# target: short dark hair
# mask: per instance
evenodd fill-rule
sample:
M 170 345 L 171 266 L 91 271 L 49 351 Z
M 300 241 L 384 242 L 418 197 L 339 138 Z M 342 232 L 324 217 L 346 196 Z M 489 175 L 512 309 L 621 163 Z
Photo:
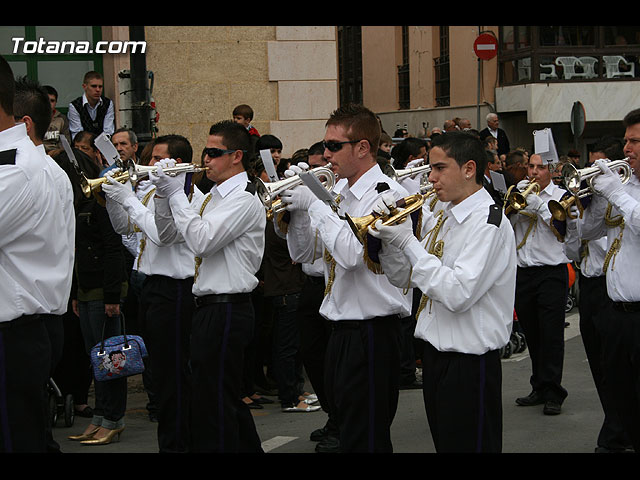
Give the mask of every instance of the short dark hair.
M 252 120 L 254 115 L 254 111 L 253 110 L 249 105 L 245 104 L 242 104 L 235 107 L 232 113 L 233 116 L 241 116 L 250 120 Z
M 243 152 L 242 163 L 245 170 L 249 170 L 252 156 L 251 148 L 252 144 L 250 136 L 247 129 L 243 125 L 236 123 L 231 120 L 223 120 L 211 126 L 209 131 L 209 135 L 221 136 L 224 147 L 231 150 L 240 150 Z
M 324 153 L 324 146 L 322 141 L 320 141 L 315 143 L 310 147 L 309 148 L 309 155 L 323 155 Z
M 509 166 L 524 162 L 525 157 L 523 152 L 519 150 L 513 150 L 508 153 L 505 158 L 505 162 L 506 166 Z
M 34 134 L 38 140 L 43 140 L 51 122 L 52 114 L 51 104 L 47 92 L 37 81 L 28 79 L 25 75 L 15 80 L 15 92 L 13 110 L 14 119 L 19 120 L 25 116 L 29 116 L 33 121 L 35 129 Z
M 176 159 L 180 158 L 183 163 L 192 163 L 193 151 L 192 147 L 189 141 L 183 136 L 175 134 L 167 134 L 156 138 L 153 143 L 154 145 L 166 144 L 170 158 Z
M 13 115 L 13 109 L 15 90 L 15 85 L 13 72 L 8 62 L 4 57 L 0 56 L 0 108 L 8 115 Z
M 129 140 L 132 145 L 134 145 L 139 142 L 138 141 L 137 136 L 133 130 L 125 127 L 121 127 L 121 128 L 116 129 L 111 136 L 113 138 L 114 135 L 118 133 L 127 133 L 129 137 Z
M 260 150 L 273 148 L 276 149 L 282 149 L 283 145 L 280 139 L 273 135 L 269 134 L 265 134 L 260 137 L 256 142 L 255 147 L 255 153 L 259 153 Z
M 611 136 L 603 136 L 593 145 L 592 152 L 601 152 L 610 160 L 621 160 L 624 156 L 623 143 L 621 140 Z
M 83 80 L 83 84 L 87 84 L 91 79 L 98 79 L 103 80 L 103 78 L 102 74 L 96 71 L 89 71 L 84 75 Z
M 437 147 L 443 150 L 447 156 L 454 159 L 459 166 L 463 165 L 472 159 L 476 165 L 476 171 L 475 180 L 477 184 L 482 185 L 487 161 L 486 151 L 482 142 L 477 136 L 464 131 L 452 131 L 443 134 L 434 139 L 432 144 L 432 148 Z
M 47 92 L 49 95 L 53 95 L 57 101 L 58 98 L 58 93 L 56 89 L 53 86 L 49 85 L 42 86 Z
M 393 167 L 397 169 L 404 169 L 409 156 L 418 156 L 422 147 L 426 147 L 426 142 L 420 138 L 410 137 L 404 139 L 392 148 L 391 153 Z
M 373 112 L 361 104 L 352 104 L 354 103 L 341 106 L 332 112 L 325 126 L 341 126 L 345 129 L 347 138 L 352 141 L 367 140 L 370 145 L 371 156 L 376 157 L 380 142 L 381 129 L 379 120 Z

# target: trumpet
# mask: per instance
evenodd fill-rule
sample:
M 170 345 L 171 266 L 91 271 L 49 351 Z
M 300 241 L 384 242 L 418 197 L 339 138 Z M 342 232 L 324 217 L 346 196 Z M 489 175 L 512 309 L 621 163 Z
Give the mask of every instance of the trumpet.
M 571 207 L 575 202 L 579 210 L 579 216 L 582 217 L 583 211 L 584 208 L 580 199 L 585 197 L 590 193 L 572 194 L 568 191 L 559 201 L 555 200 L 548 201 L 548 207 L 553 218 L 559 221 L 564 221 L 568 218 L 572 219 L 577 218 L 569 212 Z
M 536 181 L 531 181 L 527 187 L 521 192 L 513 187 L 511 187 L 506 197 L 507 205 L 505 209 L 505 214 L 511 213 L 511 211 L 519 211 L 525 208 L 527 204 L 526 199 L 530 194 L 538 194 L 540 190 L 540 186 Z
M 593 179 L 602 173 L 599 167 L 594 166 L 578 169 L 570 163 L 566 163 L 562 169 L 561 174 L 565 188 L 572 194 L 584 197 L 595 192 L 593 185 Z M 623 184 L 628 182 L 633 172 L 628 162 L 628 157 L 621 160 L 609 160 L 605 163 L 613 171 L 617 171 Z M 586 189 L 581 186 L 584 180 L 587 185 Z
M 158 166 L 145 166 L 133 164 L 127 171 L 120 167 L 115 169 L 113 175 L 110 176 L 112 180 L 122 183 L 129 181 L 135 186 L 142 180 L 158 170 Z M 95 179 L 89 179 L 83 175 L 81 179 L 81 185 L 83 193 L 88 199 L 93 193 L 100 202 L 101 198 L 98 194 L 101 190 L 103 184 L 109 181 L 107 174 Z M 167 175 L 174 176 L 183 173 L 195 173 L 208 170 L 208 168 L 197 164 L 189 163 L 179 163 L 172 167 L 162 169 Z
M 364 244 L 368 229 L 370 226 L 375 229 L 374 223 L 381 218 L 385 227 L 386 226 L 402 223 L 410 215 L 421 208 L 429 194 L 415 194 L 402 198 L 397 202 L 395 207 L 390 208 L 390 213 L 387 215 L 381 215 L 375 212 L 365 216 L 359 217 L 351 217 L 346 214 L 346 220 L 361 244 Z M 398 209 L 403 207 L 403 211 Z
M 267 210 L 267 219 L 272 219 L 278 214 L 285 210 L 285 206 L 281 199 L 277 198 L 282 192 L 293 188 L 303 183 L 299 175 L 295 175 L 275 182 L 264 182 L 258 178 L 255 179 L 256 191 L 258 197 Z M 330 168 L 332 164 L 330 164 L 312 169 L 308 171 L 314 174 L 318 179 L 323 180 L 323 184 L 327 190 L 331 191 L 334 187 L 336 182 L 336 177 Z

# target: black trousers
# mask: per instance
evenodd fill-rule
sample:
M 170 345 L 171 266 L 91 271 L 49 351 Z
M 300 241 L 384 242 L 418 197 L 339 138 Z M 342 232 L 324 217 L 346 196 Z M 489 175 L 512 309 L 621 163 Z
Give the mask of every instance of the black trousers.
M 325 358 L 328 341 L 331 331 L 329 322 L 318 313 L 324 297 L 325 282 L 323 277 L 315 277 L 307 276 L 301 292 L 298 313 L 300 336 L 300 353 L 304 367 L 312 387 L 324 412 L 328 413 L 330 420 L 332 416 L 327 399 L 325 384 Z
M 477 355 L 454 352 L 440 352 L 428 342 L 424 342 L 423 363 L 423 395 L 426 413 L 433 441 L 438 453 L 500 453 L 502 449 L 502 433 L 503 429 L 502 410 L 502 372 L 499 350 L 490 351 L 482 355 Z
M 241 399 L 242 381 L 245 349 L 253 336 L 254 326 L 254 313 L 252 301 L 248 300 L 240 303 L 213 303 L 196 308 L 193 319 L 191 341 L 191 360 L 193 387 L 190 415 L 191 452 L 243 453 L 263 452 L 261 444 L 250 409 Z
M 50 375 L 51 365 L 51 345 L 48 333 L 42 317 L 38 316 L 20 318 L 6 323 L 0 323 L 0 452 L 11 453 L 46 453 L 47 441 L 46 435 L 48 420 L 46 386 Z
M 188 452 L 189 435 L 188 430 L 188 416 L 191 387 L 191 378 L 189 365 L 191 324 L 193 316 L 194 306 L 192 292 L 193 278 L 177 279 L 159 275 L 146 276 L 141 293 L 141 313 L 140 320 L 143 326 L 144 338 L 149 354 L 151 377 L 157 409 L 158 427 L 157 432 L 159 452 Z
M 640 452 L 640 311 L 632 312 L 619 311 L 616 304 L 612 303 L 607 307 L 606 318 L 610 327 L 607 331 L 603 348 L 604 370 L 604 382 L 610 388 L 615 408 L 623 425 L 636 452 Z
M 398 399 L 399 365 L 400 319 L 398 315 L 394 315 L 365 320 L 332 322 L 332 330 L 327 347 L 325 369 L 325 385 L 330 410 L 334 415 L 340 434 L 340 451 L 346 453 L 391 453 L 393 449 L 390 434 L 390 428 L 397 409 Z
M 566 301 L 568 293 L 568 271 L 565 263 L 557 266 L 517 267 L 515 308 L 518 319 L 526 338 L 532 366 L 532 374 L 530 380 L 533 390 L 539 392 L 546 401 L 555 401 L 561 404 L 567 396 L 567 392 L 561 385 L 564 355 L 564 330 Z
M 598 277 L 586 277 L 580 273 L 578 281 L 580 289 L 579 308 L 580 323 L 579 327 L 590 369 L 604 413 L 604 420 L 597 439 L 597 446 L 612 449 L 623 449 L 630 444 L 623 425 L 615 408 L 615 400 L 610 386 L 605 382 L 603 352 L 605 338 L 612 325 L 607 317 L 607 310 L 611 302 L 607 294 L 606 279 L 605 275 Z

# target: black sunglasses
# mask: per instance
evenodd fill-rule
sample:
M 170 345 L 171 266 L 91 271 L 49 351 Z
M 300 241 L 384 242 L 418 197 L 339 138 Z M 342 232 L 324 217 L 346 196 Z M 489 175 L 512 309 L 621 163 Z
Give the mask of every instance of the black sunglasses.
M 332 141 L 323 141 L 322 143 L 323 147 L 331 152 L 336 152 L 342 149 L 343 145 L 346 144 L 352 144 L 360 142 L 362 140 L 356 140 L 354 141 L 344 141 L 340 142 Z
M 211 158 L 217 158 L 223 155 L 232 153 L 238 150 L 228 150 L 211 147 L 209 148 L 204 148 L 204 153 Z M 241 150 L 239 151 L 246 152 L 246 150 L 245 150 Z

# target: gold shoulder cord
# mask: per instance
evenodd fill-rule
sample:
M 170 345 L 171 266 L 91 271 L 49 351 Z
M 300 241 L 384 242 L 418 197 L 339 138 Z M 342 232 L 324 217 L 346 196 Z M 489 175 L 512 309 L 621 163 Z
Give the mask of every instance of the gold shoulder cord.
M 611 216 L 612 205 L 608 204 L 605 216 L 605 224 L 609 227 L 615 228 L 619 226 L 620 230 L 618 236 L 613 241 L 605 257 L 603 267 L 603 271 L 605 274 L 612 259 L 613 260 L 612 269 L 614 269 L 615 259 L 620 249 L 625 225 L 622 215 L 614 217 Z
M 444 251 L 444 240 L 437 240 L 437 237 L 447 217 L 444 217 L 444 211 L 440 210 L 436 215 L 438 219 L 435 226 L 425 234 L 425 239 L 428 235 L 429 239 L 426 244 L 428 253 L 435 255 L 437 258 L 441 259 Z M 417 310 L 415 316 L 417 318 L 430 300 L 428 296 L 423 293 Z
M 141 268 L 140 267 L 140 262 L 142 254 L 146 246 L 146 235 L 143 235 L 140 240 L 139 253 L 137 261 L 137 269 Z M 146 194 L 142 199 L 141 203 L 146 207 L 151 197 L 154 193 L 156 189 L 154 188 Z M 140 228 L 134 224 L 133 228 L 134 232 L 141 232 Z
M 529 235 L 534 228 L 537 227 L 537 222 L 538 218 L 537 215 L 526 212 L 520 211 L 517 213 L 529 217 L 529 224 L 524 236 L 520 243 L 517 245 L 516 250 L 522 248 L 525 244 Z
M 197 256 L 195 258 L 195 263 L 194 282 L 194 284 L 198 276 L 199 270 L 199 268 L 202 262 L 202 258 Z M 207 196 L 204 200 L 199 212 L 201 218 L 205 209 L 205 208 L 213 196 L 209 192 Z
M 329 274 L 327 284 L 325 288 L 324 294 L 325 298 L 330 292 L 335 279 L 335 275 L 336 261 L 325 247 L 323 257 L 325 262 L 329 265 Z

